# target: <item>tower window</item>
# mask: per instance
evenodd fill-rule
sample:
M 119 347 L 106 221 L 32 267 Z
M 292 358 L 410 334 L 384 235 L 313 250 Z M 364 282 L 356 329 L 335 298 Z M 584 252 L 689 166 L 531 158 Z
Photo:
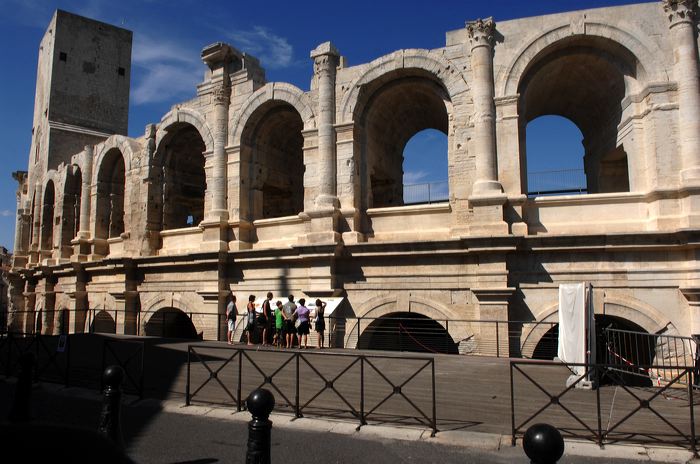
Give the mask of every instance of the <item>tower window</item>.
M 125 76 L 125 68 L 121 67 L 119 67 L 118 70 L 118 75 L 121 76 Z
M 67 54 L 64 52 L 60 52 L 59 55 L 59 60 L 65 62 L 67 61 Z

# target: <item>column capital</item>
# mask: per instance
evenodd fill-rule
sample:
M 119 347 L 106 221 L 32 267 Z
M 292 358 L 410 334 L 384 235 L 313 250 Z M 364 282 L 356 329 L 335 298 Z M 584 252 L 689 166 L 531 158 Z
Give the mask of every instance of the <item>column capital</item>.
M 213 101 L 215 105 L 228 105 L 230 101 L 231 87 L 224 81 L 215 86 L 212 92 L 213 97 Z
M 661 0 L 664 11 L 668 18 L 670 23 L 669 27 L 673 27 L 678 24 L 683 23 L 688 23 L 692 24 L 694 20 L 696 12 L 695 9 L 697 4 L 697 0 Z
M 315 49 L 310 52 L 310 56 L 314 61 L 314 73 L 317 74 L 334 71 L 338 65 L 340 56 L 339 52 L 332 43 L 329 41 L 318 45 Z
M 489 18 L 478 19 L 466 22 L 466 26 L 469 36 L 472 49 L 482 46 L 493 47 L 494 41 L 495 22 L 492 17 L 487 17 Z

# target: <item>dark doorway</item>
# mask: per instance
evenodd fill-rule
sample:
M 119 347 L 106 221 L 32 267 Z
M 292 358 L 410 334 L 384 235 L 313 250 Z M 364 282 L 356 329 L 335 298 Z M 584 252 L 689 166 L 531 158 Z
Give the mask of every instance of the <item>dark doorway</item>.
M 457 345 L 444 327 L 434 320 L 420 314 L 405 312 L 400 312 L 377 318 L 363 332 L 358 341 L 357 349 L 433 353 L 449 353 L 454 354 L 458 353 Z
M 190 318 L 183 312 L 176 308 L 169 307 L 160 309 L 152 315 L 145 327 L 145 336 L 152 336 L 172 338 L 194 339 L 199 338 Z

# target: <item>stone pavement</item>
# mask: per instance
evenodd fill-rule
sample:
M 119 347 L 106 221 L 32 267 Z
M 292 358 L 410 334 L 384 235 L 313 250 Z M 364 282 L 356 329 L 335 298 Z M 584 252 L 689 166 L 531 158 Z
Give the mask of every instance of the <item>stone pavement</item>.
M 294 419 L 290 415 L 273 414 L 272 462 L 319 463 L 384 462 L 389 463 L 524 463 L 528 462 L 520 446 L 511 448 L 509 438 L 493 434 L 459 431 L 439 432 L 435 438 L 430 438 L 430 431 L 421 429 L 370 425 L 356 431 L 356 424 L 324 419 Z M 179 400 L 141 400 L 126 395 L 123 410 L 123 429 L 128 452 L 135 461 L 142 463 L 245 463 L 248 412 L 237 413 L 229 408 L 202 406 L 185 406 Z M 36 421 L 95 428 L 99 416 L 101 396 L 93 390 L 42 383 L 35 386 L 33 392 L 33 416 Z M 646 462 L 686 462 L 691 455 L 683 450 L 629 446 L 607 446 L 604 451 L 589 443 L 567 442 L 565 457 L 559 462 L 574 463 L 612 462 L 616 464 Z M 0 380 L 0 417 L 6 417 L 14 390 L 14 380 Z

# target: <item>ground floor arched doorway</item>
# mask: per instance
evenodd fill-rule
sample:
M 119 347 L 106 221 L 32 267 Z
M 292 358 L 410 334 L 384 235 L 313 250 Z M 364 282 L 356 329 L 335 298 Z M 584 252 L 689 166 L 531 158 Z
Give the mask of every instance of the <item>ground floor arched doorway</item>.
M 654 364 L 656 346 L 655 337 L 649 337 L 647 331 L 637 324 L 621 317 L 606 315 L 595 315 L 596 335 L 596 362 L 602 364 L 624 364 L 630 366 L 648 366 Z M 544 334 L 537 344 L 532 356 L 533 359 L 551 360 L 557 357 L 559 324 L 555 324 Z M 651 381 L 642 375 L 632 375 L 628 373 L 620 372 L 619 374 L 628 385 L 650 385 Z M 605 329 L 614 329 L 632 332 L 645 335 L 620 338 L 610 338 L 606 336 Z
M 447 330 L 436 321 L 424 315 L 413 312 L 398 312 L 382 316 L 374 320 L 362 331 L 357 344 L 357 349 L 433 353 L 458 353 L 457 345 Z
M 144 332 L 146 336 L 152 336 L 172 338 L 194 339 L 199 338 L 195 327 L 190 318 L 182 310 L 172 307 L 166 307 L 158 310 L 150 317 L 144 328 Z
M 106 310 L 102 310 L 97 312 L 94 317 L 90 327 L 90 332 L 95 333 L 107 333 L 116 334 L 116 323 L 113 317 Z

